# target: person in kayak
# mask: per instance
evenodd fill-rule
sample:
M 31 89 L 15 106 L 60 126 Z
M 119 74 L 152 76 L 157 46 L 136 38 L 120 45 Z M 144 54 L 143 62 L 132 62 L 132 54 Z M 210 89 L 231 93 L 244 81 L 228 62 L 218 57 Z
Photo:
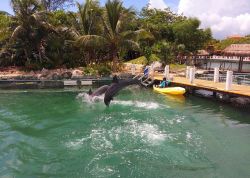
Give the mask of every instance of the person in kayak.
M 167 83 L 165 76 L 162 81 L 160 83 L 158 87 L 161 88 L 165 88 L 167 85 L 166 81 Z
M 164 88 L 170 85 L 170 81 L 167 81 L 166 78 L 165 76 L 161 82 L 158 87 L 160 88 Z

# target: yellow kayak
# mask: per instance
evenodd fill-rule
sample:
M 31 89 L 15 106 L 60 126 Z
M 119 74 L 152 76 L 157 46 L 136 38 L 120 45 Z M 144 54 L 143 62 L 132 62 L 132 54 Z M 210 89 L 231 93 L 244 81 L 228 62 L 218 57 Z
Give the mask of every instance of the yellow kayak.
M 162 88 L 158 88 L 154 86 L 153 87 L 154 91 L 155 91 L 166 94 L 175 95 L 182 95 L 186 92 L 185 88 L 179 87 L 172 87 Z

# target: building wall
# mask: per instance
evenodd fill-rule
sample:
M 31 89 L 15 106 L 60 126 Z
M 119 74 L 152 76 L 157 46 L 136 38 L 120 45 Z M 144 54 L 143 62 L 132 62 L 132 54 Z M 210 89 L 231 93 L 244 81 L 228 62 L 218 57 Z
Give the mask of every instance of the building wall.
M 207 69 L 215 69 L 213 68 L 218 67 L 222 70 L 230 70 L 238 72 L 236 71 L 238 71 L 238 67 L 239 65 L 238 61 L 227 61 L 213 60 L 209 59 L 208 61 L 207 59 L 207 63 L 206 65 L 206 60 L 203 60 L 198 63 L 201 64 L 201 68 L 206 69 L 207 66 Z M 243 64 L 242 68 L 242 72 L 250 72 L 250 62 L 248 62 L 244 61 Z

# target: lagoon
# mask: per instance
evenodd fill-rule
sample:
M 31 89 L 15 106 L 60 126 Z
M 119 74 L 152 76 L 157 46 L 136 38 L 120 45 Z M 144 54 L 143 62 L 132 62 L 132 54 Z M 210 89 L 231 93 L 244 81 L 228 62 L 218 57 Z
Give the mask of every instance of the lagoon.
M 62 90 L 0 90 L 0 177 L 137 177 L 149 178 L 158 177 L 218 177 L 222 178 L 249 177 L 250 173 L 250 112 L 240 110 L 231 106 L 193 96 L 179 98 L 157 94 L 150 90 L 136 87 L 131 87 L 122 91 L 115 99 L 108 108 L 101 102 L 91 103 L 79 94 L 88 91 L 88 87 L 80 91 L 76 89 Z

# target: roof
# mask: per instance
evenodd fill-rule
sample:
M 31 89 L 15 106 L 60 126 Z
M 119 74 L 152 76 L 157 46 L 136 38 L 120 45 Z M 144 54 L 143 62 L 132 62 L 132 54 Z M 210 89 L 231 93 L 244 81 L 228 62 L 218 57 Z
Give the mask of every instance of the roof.
M 239 56 L 250 56 L 250 44 L 233 44 L 223 50 L 222 52 L 226 55 Z
M 196 55 L 201 56 L 206 56 L 210 54 L 205 50 L 198 50 L 198 54 Z
M 232 35 L 227 37 L 229 39 L 239 39 L 244 37 L 240 35 Z

